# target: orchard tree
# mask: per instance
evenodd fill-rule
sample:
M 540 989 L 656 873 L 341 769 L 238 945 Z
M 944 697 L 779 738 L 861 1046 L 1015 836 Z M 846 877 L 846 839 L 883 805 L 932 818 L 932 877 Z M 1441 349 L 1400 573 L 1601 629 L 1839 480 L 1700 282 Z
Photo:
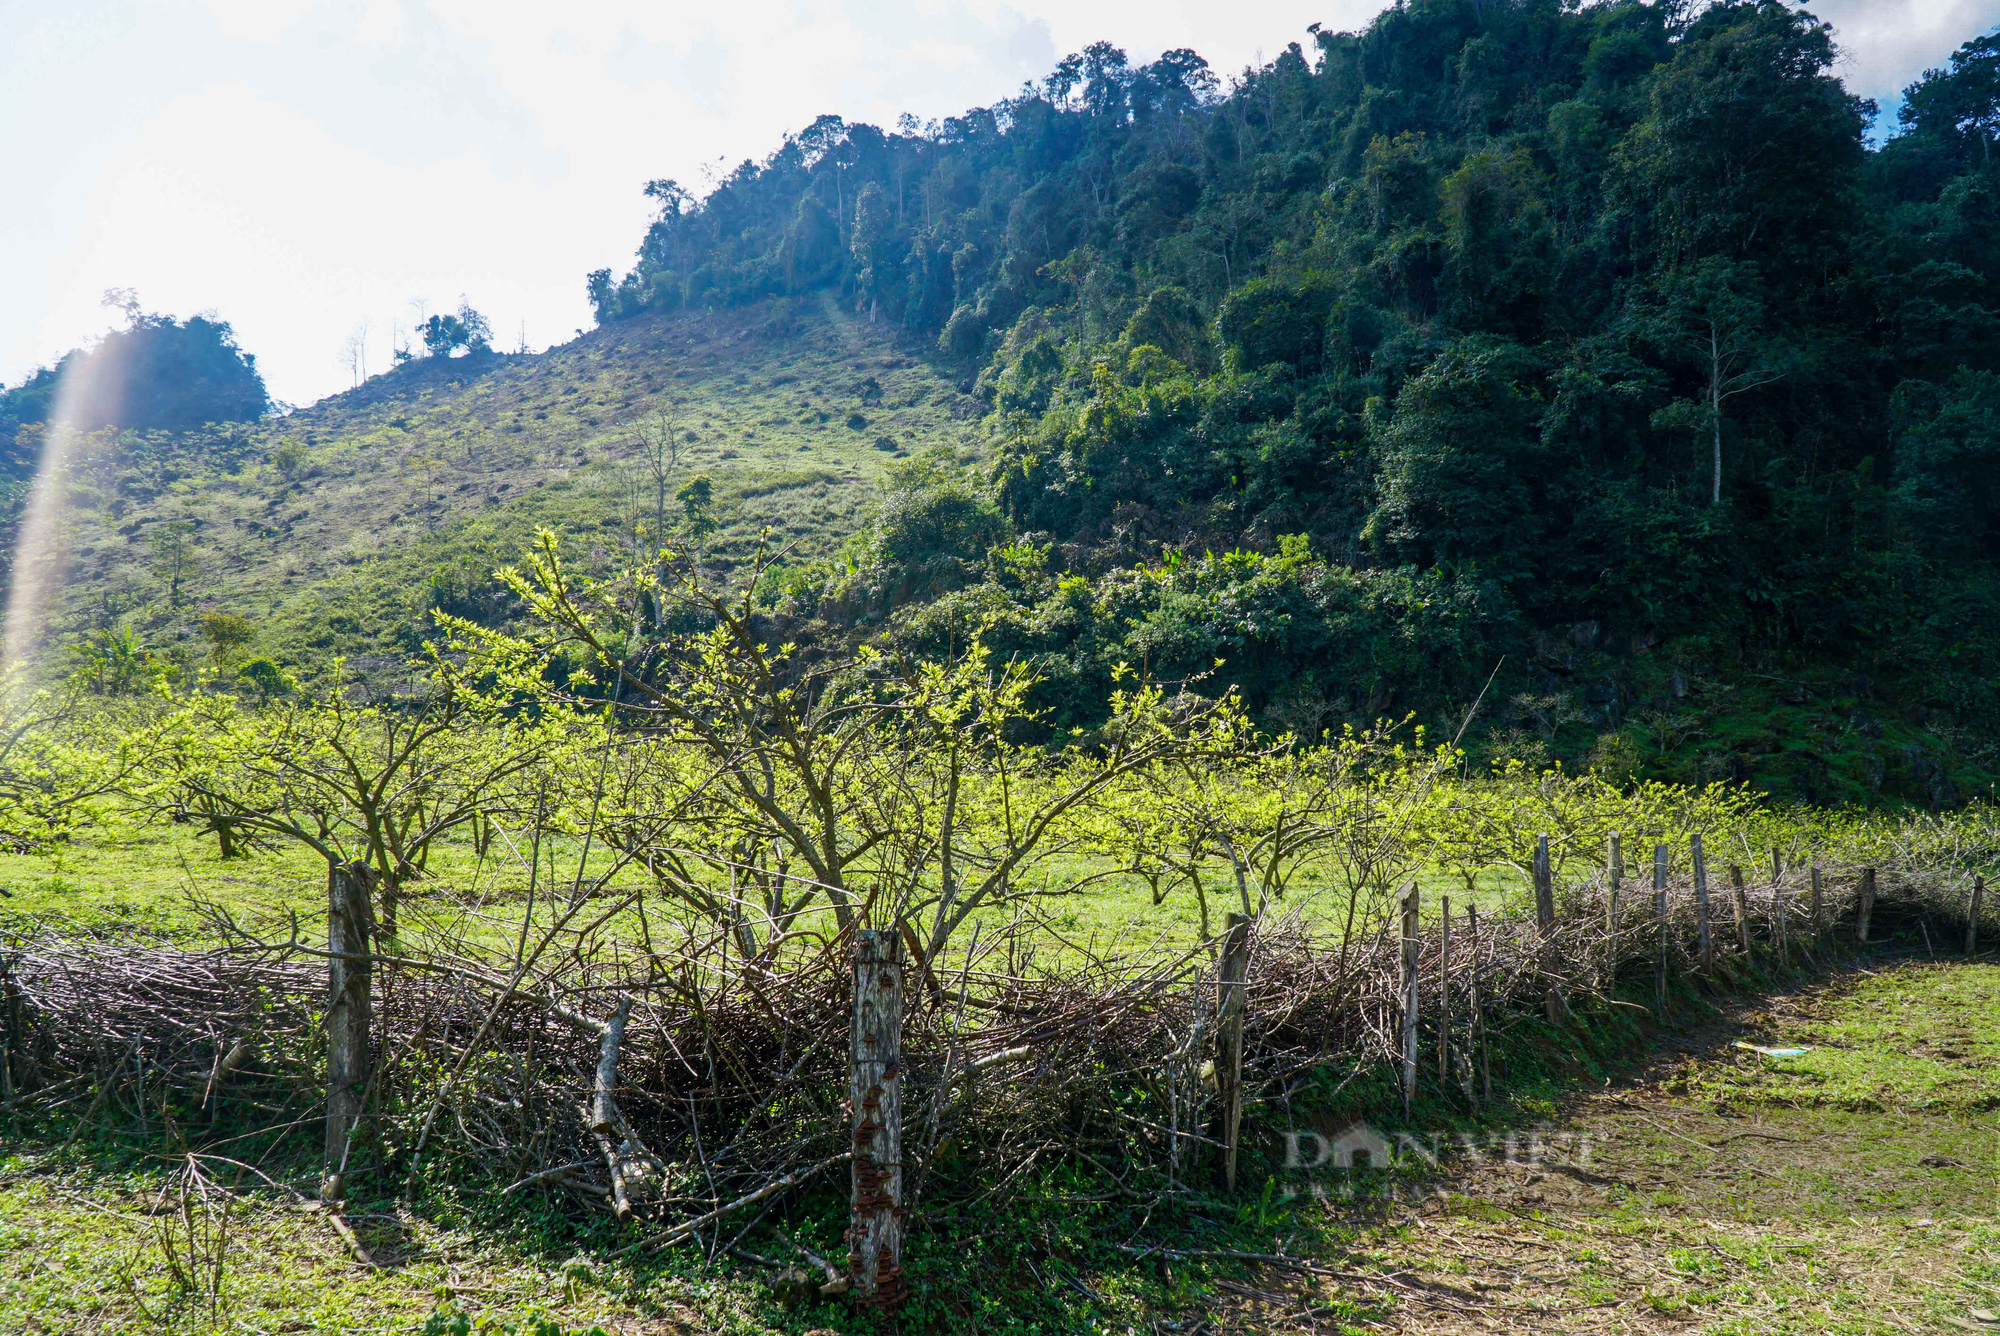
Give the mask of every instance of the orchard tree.
M 0 842 L 20 850 L 66 841 L 73 832 L 97 819 L 103 806 L 118 795 L 147 791 L 147 777 L 158 758 L 167 731 L 163 721 L 171 714 L 164 686 L 145 694 L 108 700 L 98 697 L 86 675 L 80 672 L 59 688 L 30 692 L 17 683 L 0 685 Z
M 249 711 L 229 696 L 206 696 L 186 706 L 177 731 L 177 745 L 160 755 L 155 806 L 168 815 L 199 814 L 227 854 L 248 839 L 273 839 L 304 845 L 325 861 L 330 879 L 340 865 L 363 860 L 377 872 L 382 931 L 394 935 L 400 889 L 424 871 L 428 858 L 443 837 L 485 819 L 535 807 L 531 777 L 570 739 L 568 716 L 546 711 L 533 720 L 512 719 L 469 690 L 450 666 L 439 662 L 423 695 L 414 700 L 361 704 L 343 680 L 315 696 L 291 689 L 261 710 Z
M 906 663 L 864 647 L 849 660 L 805 660 L 792 645 L 769 645 L 753 599 L 761 558 L 735 594 L 710 588 L 696 575 L 666 586 L 651 568 L 597 581 L 569 568 L 555 534 L 543 531 L 521 567 L 501 572 L 536 625 L 519 637 L 449 618 L 455 645 L 508 700 L 531 696 L 561 709 L 610 698 L 629 732 L 621 804 L 604 837 L 652 870 L 664 890 L 703 914 L 729 922 L 752 954 L 768 955 L 800 912 L 825 907 L 843 932 L 865 922 L 897 925 L 925 960 L 936 957 L 971 916 L 996 906 L 1074 889 L 1054 863 L 1087 846 L 1089 808 L 1127 774 L 1174 757 L 1227 753 L 1237 745 L 1242 725 L 1233 698 L 1209 699 L 1121 672 L 1102 728 L 1047 751 L 1016 741 L 1037 719 L 1027 701 L 1038 677 L 1019 661 L 998 661 L 977 639 L 939 660 Z M 672 605 L 664 625 L 697 628 L 643 638 L 643 606 L 654 600 Z M 746 887 L 759 887 L 757 938 L 728 916 L 743 910 Z

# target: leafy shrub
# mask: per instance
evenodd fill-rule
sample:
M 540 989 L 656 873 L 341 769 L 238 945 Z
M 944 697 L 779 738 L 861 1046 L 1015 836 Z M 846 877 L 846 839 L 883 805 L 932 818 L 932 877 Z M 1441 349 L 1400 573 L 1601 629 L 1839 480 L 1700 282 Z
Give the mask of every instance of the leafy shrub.
M 538 1308 L 530 1307 L 510 1316 L 494 1313 L 470 1314 L 455 1302 L 446 1301 L 427 1317 L 420 1336 L 609 1336 L 602 1327 L 594 1324 L 587 1329 L 567 1328 Z
M 298 690 L 298 681 L 269 658 L 260 656 L 247 661 L 237 670 L 236 679 L 253 689 L 261 699 L 268 701 L 292 695 Z

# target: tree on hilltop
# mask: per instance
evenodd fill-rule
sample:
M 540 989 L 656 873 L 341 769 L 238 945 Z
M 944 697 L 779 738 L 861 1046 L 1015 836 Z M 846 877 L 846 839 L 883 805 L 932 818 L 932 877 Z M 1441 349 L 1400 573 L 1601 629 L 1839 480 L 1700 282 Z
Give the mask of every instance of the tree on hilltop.
M 491 347 L 492 333 L 488 320 L 462 298 L 456 314 L 431 314 L 419 327 L 418 331 L 428 356 L 443 357 L 488 351 Z
M 105 304 L 123 312 L 126 322 L 90 347 L 70 351 L 52 368 L 42 368 L 11 390 L 0 390 L 0 434 L 12 436 L 5 426 L 48 421 L 60 410 L 79 429 L 191 430 L 210 422 L 254 421 L 273 407 L 254 356 L 239 348 L 232 327 L 209 312 L 182 319 L 145 311 L 131 289 L 112 289 L 105 294 Z

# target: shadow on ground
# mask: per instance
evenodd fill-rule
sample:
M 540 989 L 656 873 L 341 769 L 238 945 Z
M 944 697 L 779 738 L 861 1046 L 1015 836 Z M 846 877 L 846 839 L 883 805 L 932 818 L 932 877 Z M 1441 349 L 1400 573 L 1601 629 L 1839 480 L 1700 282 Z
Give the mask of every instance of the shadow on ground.
M 1368 1302 L 1357 1329 L 1435 1332 L 1879 1332 L 1999 1330 L 2000 1250 L 2000 965 L 1880 957 L 1796 991 L 1737 1003 L 1672 1039 L 1623 1079 L 1566 1098 L 1547 1123 L 1446 1145 L 1438 1170 L 1420 1177 L 1344 1171 L 1332 1164 L 1295 1172 L 1292 1190 L 1321 1198 L 1321 1209 L 1368 1222 L 1343 1273 L 1275 1265 L 1235 1292 L 1213 1321 L 1215 1330 L 1341 1330 L 1334 1303 Z

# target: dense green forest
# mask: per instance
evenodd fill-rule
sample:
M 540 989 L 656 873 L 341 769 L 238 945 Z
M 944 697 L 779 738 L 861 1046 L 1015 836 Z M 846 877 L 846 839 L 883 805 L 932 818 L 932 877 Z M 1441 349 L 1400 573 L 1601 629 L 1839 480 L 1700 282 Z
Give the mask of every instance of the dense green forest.
M 63 377 L 95 386 L 72 410 L 94 442 L 72 462 L 63 639 L 199 664 L 210 612 L 245 618 L 240 651 L 312 681 L 336 655 L 377 676 L 435 639 L 438 610 L 508 625 L 521 611 L 489 575 L 546 524 L 581 539 L 580 559 L 605 571 L 659 539 L 713 573 L 745 570 L 771 530 L 759 601 L 776 640 L 947 655 L 970 635 L 1033 664 L 1049 732 L 1096 725 L 1119 667 L 1241 691 L 1261 725 L 1310 735 L 1391 716 L 1454 730 L 1474 699 L 1473 756 L 1690 782 L 1745 781 L 1787 799 L 1951 805 L 2000 778 L 2000 704 L 1988 666 L 2000 650 L 2000 206 L 2000 36 L 1977 37 L 1911 87 L 1891 118 L 1842 89 L 1834 32 L 1788 4 L 1404 0 L 1359 33 L 1326 33 L 1227 79 L 1184 49 L 1139 66 L 1100 42 L 995 107 L 887 131 L 826 115 L 700 197 L 670 179 L 646 185 L 658 208 L 629 274 L 588 277 L 600 329 L 539 359 L 491 352 L 477 314 L 360 388 L 280 419 L 226 323 L 145 314 L 127 295 L 127 327 L 0 395 L 0 502 L 18 511 Z
M 892 133 L 826 116 L 697 200 L 672 180 L 647 185 L 660 207 L 629 274 L 589 276 L 600 321 L 821 289 L 937 348 L 985 403 L 995 448 L 988 472 L 915 467 L 843 560 L 776 574 L 785 609 L 842 629 L 888 616 L 905 643 L 932 647 L 987 621 L 995 644 L 1048 665 L 1059 710 L 1081 714 L 1121 659 L 1170 675 L 1221 669 L 1271 721 L 1312 728 L 1403 709 L 1448 716 L 1506 659 L 1485 718 L 1515 751 L 1762 783 L 1803 797 L 1948 800 L 1992 769 L 2000 481 L 2000 167 L 2000 38 L 1977 38 L 1912 88 L 1878 147 L 1868 137 L 1876 109 L 1842 89 L 1833 32 L 1790 5 L 1404 0 L 1357 34 L 1324 32 L 1225 85 L 1193 51 L 1138 66 L 1098 43 L 1007 102 Z

